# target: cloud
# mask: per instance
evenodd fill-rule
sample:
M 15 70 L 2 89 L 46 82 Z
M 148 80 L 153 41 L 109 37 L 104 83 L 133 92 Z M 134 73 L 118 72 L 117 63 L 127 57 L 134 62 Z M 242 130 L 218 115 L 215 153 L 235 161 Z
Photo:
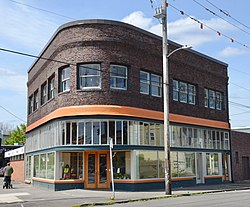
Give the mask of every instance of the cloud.
M 7 41 L 15 45 L 24 46 L 27 48 L 35 49 L 39 51 L 45 44 L 57 26 L 57 25 L 52 19 L 40 12 L 22 5 L 11 2 L 5 1 L 0 1 L 0 19 L 5 20 L 0 22 L 0 41 Z
M 223 32 L 230 31 L 236 29 L 231 25 L 218 18 L 214 18 L 206 20 L 199 20 L 204 24 L 203 29 L 200 28 L 200 24 L 191 19 L 187 17 L 188 18 L 183 18 L 172 22 L 168 22 L 168 38 L 180 44 L 187 45 L 191 45 L 196 48 L 206 43 L 218 41 L 221 38 L 217 34 L 215 31 L 223 31 Z M 140 11 L 136 11 L 125 17 L 122 21 L 139 27 L 149 31 L 157 35 L 162 36 L 162 25 L 159 23 L 153 23 L 153 19 L 145 17 L 144 13 Z M 205 26 L 206 25 L 216 30 L 213 31 Z
M 152 18 L 146 18 L 144 13 L 141 11 L 136 11 L 132 13 L 122 19 L 121 21 L 126 23 L 131 24 L 135 26 L 139 27 L 143 29 L 148 29 L 152 24 Z
M 226 48 L 222 50 L 219 54 L 220 56 L 225 57 L 239 56 L 245 54 L 249 53 L 245 50 L 233 47 L 226 47 Z
M 6 94 L 7 96 L 10 91 L 19 93 L 19 94 L 23 95 L 25 94 L 26 96 L 26 90 L 27 76 L 25 75 L 19 74 L 13 71 L 7 69 L 1 68 L 0 69 L 0 90 L 4 92 L 1 92 L 1 95 Z

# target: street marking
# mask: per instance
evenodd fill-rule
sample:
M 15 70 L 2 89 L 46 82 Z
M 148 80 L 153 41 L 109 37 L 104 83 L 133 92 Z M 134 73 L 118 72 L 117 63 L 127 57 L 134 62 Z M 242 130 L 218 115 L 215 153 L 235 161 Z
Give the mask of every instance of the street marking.
M 22 202 L 24 201 L 20 199 L 16 196 L 20 196 L 31 195 L 28 193 L 10 193 L 6 194 L 0 194 L 0 203 L 11 203 L 18 202 Z

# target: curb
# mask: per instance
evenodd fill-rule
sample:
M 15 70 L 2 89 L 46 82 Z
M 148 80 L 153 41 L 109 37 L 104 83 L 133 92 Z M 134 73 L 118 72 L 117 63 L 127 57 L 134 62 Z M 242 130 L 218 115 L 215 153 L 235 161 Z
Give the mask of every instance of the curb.
M 136 202 L 145 201 L 162 199 L 171 198 L 175 198 L 187 196 L 196 196 L 205 194 L 209 194 L 223 192 L 237 191 L 244 190 L 249 190 L 250 188 L 250 187 L 242 187 L 240 188 L 228 189 L 214 190 L 201 192 L 191 193 L 185 193 L 173 195 L 168 195 L 156 197 L 144 198 L 138 199 L 126 200 L 118 201 L 112 200 L 105 202 L 99 202 L 87 203 L 79 205 L 74 206 L 72 207 L 77 207 L 94 206 L 99 206 L 110 205 L 127 203 L 132 202 Z

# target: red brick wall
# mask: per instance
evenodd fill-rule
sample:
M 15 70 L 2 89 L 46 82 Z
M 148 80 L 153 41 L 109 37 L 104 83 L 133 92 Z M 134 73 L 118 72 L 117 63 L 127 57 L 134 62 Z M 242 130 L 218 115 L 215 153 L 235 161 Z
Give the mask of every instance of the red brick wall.
M 249 151 L 250 143 L 250 133 L 247 133 L 232 131 L 231 137 L 231 141 L 232 159 L 232 163 L 233 177 L 235 181 L 237 181 L 244 180 L 243 175 L 243 170 L 242 157 L 249 157 L 250 160 L 250 149 Z M 236 155 L 236 151 L 238 154 L 238 159 L 237 161 Z
M 17 161 L 12 161 L 10 162 L 12 167 L 13 167 L 14 172 L 13 172 L 12 176 L 12 180 L 24 182 L 24 160 L 15 160 Z

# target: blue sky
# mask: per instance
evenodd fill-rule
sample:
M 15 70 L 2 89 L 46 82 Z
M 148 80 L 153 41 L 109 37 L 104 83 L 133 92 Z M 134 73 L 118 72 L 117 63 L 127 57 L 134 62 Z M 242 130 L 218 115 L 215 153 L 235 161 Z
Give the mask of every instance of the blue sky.
M 236 1 L 230 0 L 169 0 L 168 15 L 168 38 L 180 44 L 191 45 L 193 49 L 224 62 L 228 64 L 229 82 L 230 119 L 233 127 L 250 126 L 250 58 L 250 15 L 249 10 L 250 2 L 241 0 Z M 69 1 L 63 0 L 45 0 L 41 1 L 35 0 L 0 0 L 0 48 L 10 49 L 35 55 L 39 54 L 44 46 L 59 26 L 70 21 L 82 19 L 108 19 L 126 22 L 134 25 L 159 35 L 161 35 L 161 26 L 158 20 L 153 17 L 154 11 L 149 0 L 73 0 Z M 27 71 L 35 59 L 0 51 L 0 105 L 14 114 L 22 120 L 26 120 L 27 101 L 26 94 Z M 0 122 L 8 123 L 12 125 L 20 124 L 22 121 L 11 115 L 5 111 L 0 107 Z M 161 5 L 161 0 L 153 0 L 153 7 L 155 8 Z M 200 29 L 200 24 L 188 17 L 190 16 L 204 24 L 203 29 Z M 69 17 L 68 18 L 42 11 L 46 10 Z M 249 45 L 249 49 L 237 43 L 237 41 L 242 44 Z M 187 15 L 182 15 L 175 8 L 183 11 Z M 229 39 L 233 37 L 234 43 Z M 25 6 L 24 4 L 27 4 L 33 7 Z M 40 8 L 40 10 L 32 8 L 32 7 Z M 216 31 L 221 33 L 220 37 Z M 224 11 L 223 14 L 218 8 Z

